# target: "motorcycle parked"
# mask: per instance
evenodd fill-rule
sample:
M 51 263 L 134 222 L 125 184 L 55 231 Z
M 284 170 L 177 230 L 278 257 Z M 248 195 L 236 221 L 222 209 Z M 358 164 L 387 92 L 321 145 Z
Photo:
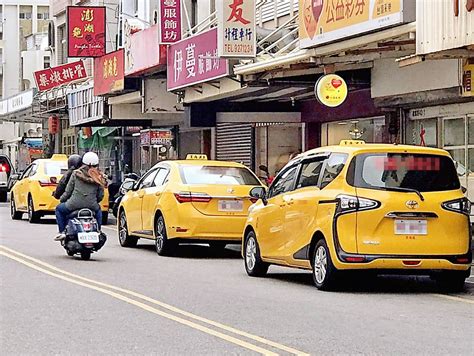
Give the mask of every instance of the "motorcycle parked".
M 260 165 L 259 168 L 259 169 L 265 173 L 265 176 L 259 176 L 259 178 L 263 180 L 267 186 L 270 186 L 273 181 L 275 177 L 270 175 L 270 173 L 268 167 L 264 165 Z
M 115 195 L 113 203 L 111 205 L 112 212 L 115 218 L 117 218 L 118 214 L 118 209 L 122 199 L 125 194 L 132 188 L 135 183 L 139 178 L 139 176 L 133 173 L 129 174 L 127 174 L 119 189 L 117 194 Z
M 68 255 L 72 257 L 76 254 L 80 254 L 82 260 L 89 260 L 92 253 L 101 249 L 105 243 L 107 239 L 105 234 L 100 232 L 93 212 L 89 209 L 81 209 L 70 214 L 68 224 L 66 228 L 66 237 L 61 243 Z

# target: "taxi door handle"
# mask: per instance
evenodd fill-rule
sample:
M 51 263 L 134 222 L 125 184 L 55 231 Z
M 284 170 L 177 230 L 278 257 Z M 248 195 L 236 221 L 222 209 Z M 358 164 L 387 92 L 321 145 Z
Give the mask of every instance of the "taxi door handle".
M 156 191 L 155 196 L 160 197 L 161 196 L 161 192 L 157 192 Z

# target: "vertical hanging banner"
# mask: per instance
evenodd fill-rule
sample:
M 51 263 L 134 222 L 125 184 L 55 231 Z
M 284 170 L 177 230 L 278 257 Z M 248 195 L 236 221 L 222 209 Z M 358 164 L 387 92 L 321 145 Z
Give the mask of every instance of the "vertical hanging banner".
M 89 6 L 67 6 L 67 13 L 68 48 L 68 57 L 98 57 L 103 56 L 106 52 L 106 11 L 105 7 Z
M 97 96 L 111 93 L 125 89 L 124 88 L 124 50 L 122 49 L 107 54 L 101 57 L 94 59 L 94 95 Z
M 236 58 L 254 58 L 256 54 L 256 7 L 255 0 L 223 0 L 216 3 L 218 20 L 218 53 L 219 57 Z
M 159 0 L 160 27 L 159 40 L 159 44 L 171 44 L 177 42 L 181 40 L 182 33 L 181 12 L 181 0 Z

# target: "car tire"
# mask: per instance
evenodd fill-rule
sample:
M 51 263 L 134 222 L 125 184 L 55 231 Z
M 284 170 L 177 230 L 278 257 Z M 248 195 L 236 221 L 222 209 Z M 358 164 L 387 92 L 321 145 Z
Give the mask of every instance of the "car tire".
M 34 207 L 33 198 L 32 200 L 31 194 L 28 198 L 28 221 L 31 223 L 38 223 L 41 217 L 41 216 L 39 213 L 35 212 Z
M 460 292 L 464 290 L 464 286 L 466 277 L 465 271 L 446 271 L 438 274 L 435 278 L 438 286 L 442 291 L 447 292 Z
M 156 252 L 161 256 L 170 256 L 174 253 L 177 246 L 176 242 L 168 240 L 165 222 L 163 216 L 160 215 L 156 220 L 155 225 L 155 244 Z
M 312 261 L 313 273 L 312 273 L 315 286 L 320 290 L 329 290 L 334 289 L 337 271 L 332 262 L 331 256 L 326 242 L 323 238 L 317 242 L 313 252 Z
M 223 251 L 227 245 L 227 243 L 218 241 L 213 241 L 215 242 L 209 242 L 209 247 L 213 250 L 219 251 Z
M 10 207 L 10 211 L 12 220 L 21 220 L 23 215 L 24 214 L 16 210 L 16 206 L 15 201 L 13 195 L 11 196 Z
M 0 194 L 0 202 L 3 202 L 1 203 L 7 202 L 7 192 L 3 191 L 1 191 Z
M 258 244 L 255 233 L 251 230 L 247 235 L 245 240 L 244 251 L 244 263 L 247 274 L 252 277 L 262 277 L 266 275 L 268 271 L 269 264 L 262 261 Z
M 89 251 L 84 251 L 79 255 L 81 255 L 81 259 L 86 261 L 89 260 L 90 260 L 91 254 L 91 252 Z
M 102 225 L 107 225 L 108 223 L 108 219 L 109 213 L 107 212 L 103 212 L 102 215 Z
M 126 215 L 124 211 L 119 212 L 118 225 L 118 232 L 119 242 L 122 247 L 136 247 L 138 239 L 137 237 L 129 235 L 128 230 Z

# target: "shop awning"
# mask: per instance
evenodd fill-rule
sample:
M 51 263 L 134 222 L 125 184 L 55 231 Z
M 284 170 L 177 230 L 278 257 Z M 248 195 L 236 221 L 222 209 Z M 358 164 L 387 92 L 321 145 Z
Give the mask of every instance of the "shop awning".
M 416 22 L 406 24 L 356 37 L 310 49 L 297 49 L 288 54 L 273 58 L 265 57 L 257 58 L 257 63 L 239 65 L 234 68 L 234 74 L 239 75 L 250 75 L 275 69 L 288 67 L 300 63 L 311 63 L 324 65 L 324 63 L 318 60 L 322 57 L 334 55 L 339 55 L 335 62 L 343 63 L 355 61 L 358 62 L 369 61 L 380 55 L 381 52 L 389 52 L 393 47 L 393 52 L 399 53 L 404 50 L 404 46 L 415 45 L 414 35 L 416 31 Z M 414 53 L 415 49 L 407 51 Z M 387 45 L 384 47 L 380 45 Z

